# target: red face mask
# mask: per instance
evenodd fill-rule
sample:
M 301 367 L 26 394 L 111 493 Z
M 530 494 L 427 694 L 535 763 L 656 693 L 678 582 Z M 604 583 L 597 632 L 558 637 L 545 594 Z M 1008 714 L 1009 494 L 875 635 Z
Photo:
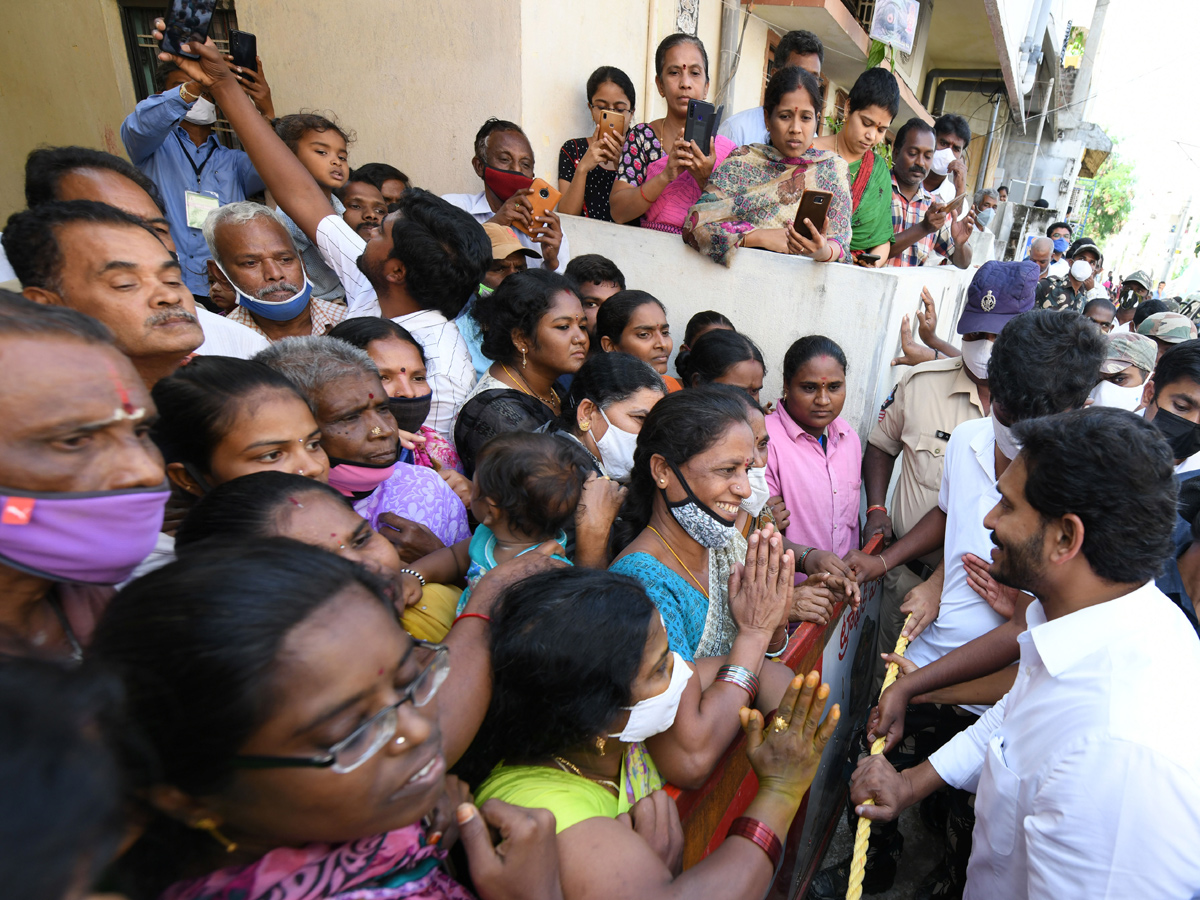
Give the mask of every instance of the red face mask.
M 498 169 L 485 165 L 483 179 L 486 187 L 491 190 L 501 202 L 505 202 L 520 190 L 528 188 L 532 185 L 532 179 L 519 172 Z

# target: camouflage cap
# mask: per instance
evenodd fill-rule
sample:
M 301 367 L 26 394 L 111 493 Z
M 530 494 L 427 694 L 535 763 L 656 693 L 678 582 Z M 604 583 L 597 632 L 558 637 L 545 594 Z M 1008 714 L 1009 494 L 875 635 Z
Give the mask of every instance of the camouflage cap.
M 1152 290 L 1153 287 L 1147 274 L 1143 270 L 1138 270 L 1122 278 L 1122 283 L 1132 282 L 1139 284 L 1148 290 Z
M 1138 333 L 1154 338 L 1167 343 L 1179 343 L 1197 338 L 1197 327 L 1190 319 L 1178 313 L 1168 312 L 1154 313 L 1145 319 L 1138 328 Z
M 1100 368 L 1102 373 L 1108 375 L 1122 371 L 1130 366 L 1135 366 L 1148 374 L 1154 369 L 1157 357 L 1157 346 L 1152 339 L 1137 333 L 1118 333 L 1109 335 L 1107 355 Z

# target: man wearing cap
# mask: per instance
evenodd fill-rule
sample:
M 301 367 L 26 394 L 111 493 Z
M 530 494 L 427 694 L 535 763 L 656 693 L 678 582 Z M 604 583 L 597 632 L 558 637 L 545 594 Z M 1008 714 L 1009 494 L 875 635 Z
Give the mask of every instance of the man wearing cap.
M 1174 345 L 1197 338 L 1197 327 L 1190 319 L 1180 313 L 1160 312 L 1147 317 L 1137 328 L 1137 333 L 1152 338 L 1157 345 L 1157 359 L 1161 359 L 1162 355 Z
M 956 329 L 962 337 L 962 354 L 924 363 L 903 372 L 883 408 L 865 449 L 862 472 L 868 507 L 864 538 L 881 531 L 888 540 L 901 537 L 938 503 L 946 446 L 952 432 L 962 423 L 985 417 L 991 409 L 986 364 L 997 335 L 1014 316 L 1032 308 L 1039 269 L 1036 263 L 988 261 L 979 269 L 968 288 L 967 302 Z M 901 607 L 908 593 L 931 575 L 941 561 L 940 549 L 907 564 L 897 566 L 885 575 L 881 615 L 880 647 L 893 647 L 906 614 Z M 901 471 L 889 511 L 885 504 L 895 462 L 902 453 Z M 882 677 L 882 660 L 877 675 Z
M 1137 270 L 1124 278 L 1121 283 L 1117 299 L 1118 312 L 1117 319 L 1117 324 L 1114 328 L 1113 333 L 1131 332 L 1136 330 L 1132 324 L 1137 307 L 1144 300 L 1149 298 L 1150 290 L 1150 278 L 1144 271 Z
M 1155 366 L 1157 359 L 1157 347 L 1150 338 L 1139 334 L 1117 334 L 1109 336 L 1107 356 L 1100 366 L 1101 380 L 1089 395 L 1094 405 L 1112 407 L 1135 412 L 1142 407 L 1144 386 Z
M 1045 235 L 1053 242 L 1054 248 L 1049 275 L 1058 278 L 1065 278 L 1070 268 L 1069 259 L 1063 257 L 1069 252 L 1070 241 L 1072 234 L 1072 227 L 1064 222 L 1056 222 L 1049 226 Z
M 1049 269 L 1050 274 L 1038 284 L 1035 304 L 1038 308 L 1055 309 L 1067 309 L 1079 312 L 1086 301 L 1087 293 L 1093 287 L 1096 267 L 1102 259 L 1102 253 L 1090 238 L 1081 238 L 1068 247 L 1065 259 L 1067 270 L 1063 277 L 1054 276 L 1056 263 L 1052 263 Z

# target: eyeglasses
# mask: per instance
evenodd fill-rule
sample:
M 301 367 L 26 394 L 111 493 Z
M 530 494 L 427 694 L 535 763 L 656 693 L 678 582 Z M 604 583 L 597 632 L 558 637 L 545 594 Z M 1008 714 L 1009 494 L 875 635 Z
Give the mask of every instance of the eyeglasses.
M 434 697 L 449 673 L 449 648 L 442 644 L 414 640 L 412 652 L 424 665 L 421 672 L 404 690 L 399 700 L 379 711 L 346 738 L 329 748 L 326 755 L 311 757 L 299 757 L 240 755 L 233 758 L 233 767 L 247 769 L 294 768 L 328 768 L 339 774 L 349 773 L 364 764 L 395 736 L 399 723 L 398 708 L 410 700 L 416 708 L 423 707 Z
M 598 101 L 593 103 L 589 102 L 589 108 L 605 111 L 614 111 L 622 114 L 626 114 L 630 112 L 630 106 L 619 103 L 613 106 L 609 106 L 605 101 Z

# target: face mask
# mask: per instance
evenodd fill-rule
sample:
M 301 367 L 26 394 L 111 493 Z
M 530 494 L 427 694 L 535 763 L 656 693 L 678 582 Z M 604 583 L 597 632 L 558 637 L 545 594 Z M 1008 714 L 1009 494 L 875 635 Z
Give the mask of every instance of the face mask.
M 963 341 L 961 352 L 964 364 L 975 377 L 986 381 L 988 364 L 993 346 L 993 342 L 985 339 L 980 340 Z
M 423 396 L 410 398 L 404 397 L 388 397 L 389 408 L 400 429 L 416 435 L 430 413 L 432 398 L 432 392 Z
M 1196 424 L 1163 409 L 1159 408 L 1152 422 L 1159 430 L 1170 446 L 1175 460 L 1184 460 L 1200 451 L 1200 425 Z
M 191 107 L 185 115 L 184 120 L 197 125 L 213 125 L 217 117 L 217 110 L 214 104 L 205 98 L 201 96 Z
M 1134 412 L 1140 404 L 1144 385 L 1126 386 L 1119 386 L 1107 380 L 1101 380 L 1089 395 L 1095 406 L 1114 408 Z
M 743 500 L 740 505 L 751 517 L 758 517 L 770 496 L 766 478 L 766 467 L 758 468 L 751 467 L 748 473 L 749 482 L 752 491 L 751 496 Z
M 669 510 L 677 522 L 691 538 L 701 545 L 709 549 L 716 549 L 726 546 L 732 538 L 734 528 L 708 507 L 699 501 L 682 475 L 674 464 L 669 464 L 687 494 L 687 499 L 674 504 L 667 499 L 665 490 L 660 489 Z
M 684 690 L 692 674 L 692 670 L 678 653 L 672 652 L 673 661 L 671 679 L 667 688 L 660 694 L 640 701 L 628 709 L 630 714 L 624 729 L 618 734 L 608 735 L 626 743 L 637 743 L 668 730 L 674 723 Z
M 125 581 L 153 549 L 162 527 L 165 507 L 170 491 L 162 487 L 77 493 L 31 492 L 0 487 L 0 561 L 22 571 L 61 582 L 112 585 Z
M 330 465 L 328 481 L 329 485 L 348 497 L 373 491 L 393 474 L 396 464 L 378 465 L 350 462 L 330 457 Z
M 626 481 L 632 468 L 637 439 L 637 435 L 623 430 L 611 423 L 604 412 L 600 410 L 601 415 L 608 427 L 604 435 L 596 441 L 604 469 L 609 478 L 621 482 Z
M 1128 311 L 1136 308 L 1140 301 L 1140 295 L 1134 289 L 1130 288 L 1121 292 L 1119 299 L 1120 309 Z
M 1078 282 L 1084 282 L 1093 276 L 1094 271 L 1090 263 L 1085 260 L 1076 260 L 1071 264 L 1070 275 Z
M 215 264 L 232 287 L 238 299 L 238 303 L 249 311 L 272 321 L 290 321 L 300 315 L 311 299 L 312 285 L 305 271 L 304 287 L 288 299 L 280 300 L 262 300 L 247 294 L 236 285 L 220 263 Z
M 532 185 L 532 179 L 522 173 L 497 169 L 485 165 L 483 179 L 486 187 L 503 203 L 513 196 L 517 191 L 528 188 Z
M 1067 239 L 1059 237 L 1054 240 L 1053 244 L 1055 252 L 1062 253 L 1066 252 L 1069 248 L 1070 245 Z
M 949 148 L 944 148 L 936 151 L 932 157 L 930 167 L 932 172 L 938 175 L 945 176 L 949 170 L 949 166 L 956 158 L 953 150 Z
M 988 208 L 977 214 L 976 219 L 977 224 L 982 228 L 986 228 L 993 218 L 995 213 L 995 208 Z
M 994 415 L 991 416 L 996 443 L 1002 454 L 1011 461 L 1016 459 L 1020 451 L 1020 446 L 1013 436 L 1009 427 L 1004 425 L 997 420 Z

